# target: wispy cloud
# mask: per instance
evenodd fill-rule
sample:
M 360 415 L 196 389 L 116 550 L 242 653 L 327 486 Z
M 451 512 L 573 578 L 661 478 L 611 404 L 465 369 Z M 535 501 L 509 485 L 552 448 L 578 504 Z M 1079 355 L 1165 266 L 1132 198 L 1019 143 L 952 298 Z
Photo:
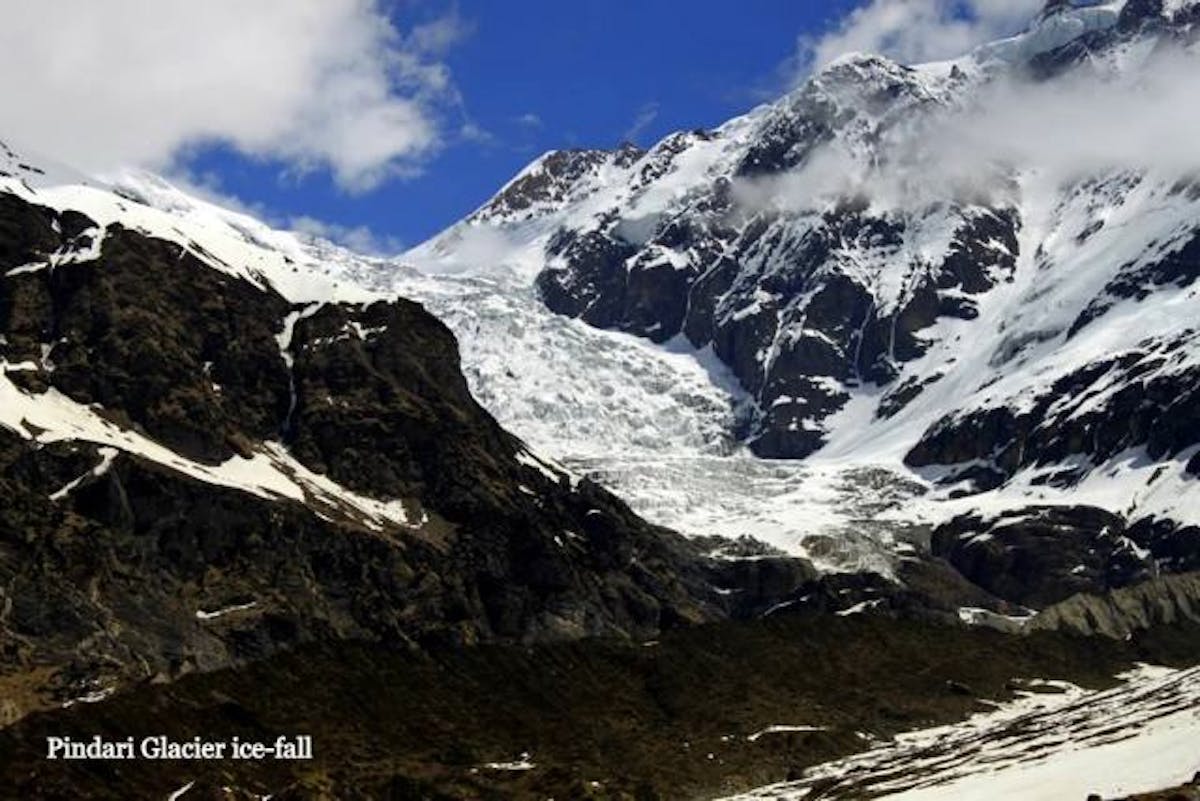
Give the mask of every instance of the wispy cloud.
M 1010 177 L 1016 169 L 1060 184 L 1109 170 L 1157 171 L 1169 176 L 1200 174 L 1200 150 L 1196 149 L 1194 133 L 1200 126 L 1200 55 L 1179 49 L 1158 49 L 1139 65 L 1127 59 L 1119 70 L 1096 59 L 1052 81 L 1007 80 L 979 89 L 960 107 L 925 111 L 883 133 L 871 160 L 850 152 L 836 140 L 817 150 L 800 168 L 784 175 L 743 183 L 736 189 L 744 204 L 794 210 L 813 210 L 841 198 L 857 196 L 883 208 L 906 208 L 949 200 L 1000 199 L 1011 188 Z
M 456 46 L 475 33 L 475 24 L 461 16 L 457 8 L 453 8 L 451 11 L 437 18 L 413 27 L 407 38 L 413 50 L 432 56 L 440 57 L 445 55 Z
M 278 161 L 295 171 L 328 170 L 339 185 L 350 192 L 368 189 L 384 180 L 407 173 L 442 146 L 446 137 L 440 109 L 460 102 L 449 69 L 440 58 L 468 29 L 456 13 L 405 32 L 397 29 L 375 0 L 207 0 L 201 3 L 63 0 L 55 3 L 8 3 L 0 33 L 0 93 L 5 103 L 4 134 L 87 169 L 102 170 L 131 164 L 166 169 L 191 147 L 218 142 L 252 157 Z
M 656 101 L 650 101 L 640 107 L 629 127 L 622 136 L 624 140 L 636 143 L 645 131 L 658 117 L 660 110 L 660 104 Z
M 1015 32 L 1028 23 L 1044 4 L 1046 0 L 871 0 L 849 14 L 827 34 L 819 37 L 800 36 L 796 54 L 787 67 L 795 80 L 847 53 L 860 52 L 884 54 L 904 63 L 926 62 L 960 55 L 974 46 Z
M 538 114 L 531 112 L 527 112 L 514 118 L 514 122 L 524 127 L 532 129 L 537 129 L 543 127 L 543 121 Z
M 479 144 L 493 144 L 496 140 L 495 136 L 489 131 L 485 129 L 475 122 L 468 119 L 459 127 L 458 134 L 461 141 Z
M 289 220 L 288 227 L 299 233 L 332 241 L 360 254 L 386 257 L 397 255 L 405 249 L 401 240 L 392 236 L 379 234 L 366 225 L 349 226 L 332 222 L 320 220 L 309 216 L 297 216 Z

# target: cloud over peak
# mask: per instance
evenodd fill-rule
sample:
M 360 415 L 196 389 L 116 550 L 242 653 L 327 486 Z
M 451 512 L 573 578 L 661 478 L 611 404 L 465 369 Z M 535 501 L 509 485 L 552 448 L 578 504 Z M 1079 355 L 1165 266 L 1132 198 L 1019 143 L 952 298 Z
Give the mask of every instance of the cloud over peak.
M 905 63 L 927 62 L 959 56 L 977 45 L 1014 33 L 1031 20 L 1046 0 L 870 0 L 849 14 L 832 30 L 820 38 L 801 37 L 796 61 L 800 72 L 804 73 L 827 64 L 842 55 L 853 52 L 879 53 Z
M 736 189 L 742 204 L 752 210 L 814 211 L 852 197 L 869 201 L 878 210 L 906 210 L 947 202 L 1005 202 L 1017 176 L 1064 186 L 1083 179 L 1123 172 L 1169 180 L 1200 175 L 1200 150 L 1196 149 L 1194 132 L 1200 125 L 1200 54 L 1190 47 L 1162 46 L 1098 54 L 1046 82 L 1015 74 L 974 85 L 961 102 L 923 106 L 875 131 L 869 149 L 851 140 L 835 138 L 819 146 L 798 168 L 780 175 L 742 182 Z

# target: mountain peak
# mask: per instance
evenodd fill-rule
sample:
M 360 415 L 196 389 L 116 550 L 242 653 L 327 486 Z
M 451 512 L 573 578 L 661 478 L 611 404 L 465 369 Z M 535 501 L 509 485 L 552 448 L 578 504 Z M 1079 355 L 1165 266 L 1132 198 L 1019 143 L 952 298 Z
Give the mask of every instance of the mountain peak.
M 1140 0 L 1088 4 L 1055 2 L 1024 32 L 952 61 L 907 68 L 879 54 L 849 53 L 828 64 L 795 90 L 702 136 L 670 136 L 623 169 L 603 150 L 574 178 L 542 161 L 526 171 L 557 191 L 533 216 L 492 216 L 492 223 L 536 222 L 522 230 L 529 248 L 519 263 L 539 266 L 536 288 L 548 309 L 598 328 L 617 330 L 659 343 L 687 343 L 716 358 L 743 392 L 735 436 L 759 456 L 817 460 L 844 457 L 899 460 L 951 492 L 996 493 L 1015 505 L 1024 490 L 1053 501 L 1055 488 L 1088 481 L 1114 500 L 1105 507 L 1191 522 L 1191 514 L 1174 506 L 1169 496 L 1191 478 L 1183 466 L 1168 469 L 1151 494 L 1134 498 L 1126 489 L 1149 475 L 1108 483 L 1126 472 L 1115 460 L 1123 448 L 1150 447 L 1114 426 L 1113 441 L 1082 435 L 1121 413 L 1099 375 L 1120 373 L 1113 385 L 1139 390 L 1137 368 L 1110 361 L 1115 329 L 1101 322 L 1157 305 L 1194 278 L 1181 272 L 1200 246 L 1190 243 L 1200 194 L 1147 183 L 1134 192 L 1129 177 L 1101 171 L 1074 194 L 1025 181 L 1024 163 L 998 174 L 993 192 L 960 192 L 939 174 L 927 189 L 916 169 L 889 172 L 898 139 L 927 133 L 936 144 L 942 114 L 987 103 L 987 82 L 1031 77 L 1048 83 L 1085 57 L 1111 59 L 1115 69 L 1139 69 L 1140 61 L 1120 57 L 1174 33 L 1165 26 L 1116 27 Z M 1139 335 L 1118 346 L 1147 365 L 1185 339 L 1180 319 L 1151 313 Z M 1149 462 L 1182 453 L 1188 438 L 1155 438 Z M 1032 425 L 1031 408 L 1054 419 L 1014 446 L 1011 433 Z M 1078 384 L 1104 396 L 1095 408 L 1079 406 L 1084 394 L 1061 390 Z M 1109 223 L 1137 217 L 1147 224 L 1133 227 Z M 1179 386 L 1177 374 L 1160 377 L 1161 386 Z M 936 154 L 917 168 L 940 169 Z

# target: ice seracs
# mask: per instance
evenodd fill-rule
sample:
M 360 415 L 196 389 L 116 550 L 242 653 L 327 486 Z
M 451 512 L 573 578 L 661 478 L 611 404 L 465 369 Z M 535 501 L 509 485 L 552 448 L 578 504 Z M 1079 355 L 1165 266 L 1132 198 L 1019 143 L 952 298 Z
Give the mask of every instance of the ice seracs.
M 1064 183 L 1014 164 L 995 196 L 905 203 L 905 193 L 839 199 L 813 165 L 837 151 L 834 174 L 870 177 L 881 143 L 903 139 L 939 113 L 969 104 L 984 83 L 1037 57 L 1068 58 L 1073 41 L 1095 44 L 1090 57 L 1132 67 L 1140 61 L 1113 57 L 1164 33 L 1121 29 L 1124 3 L 1062 8 L 1015 37 L 939 64 L 907 66 L 867 53 L 840 58 L 788 95 L 710 131 L 679 132 L 650 147 L 550 152 L 537 159 L 464 221 L 396 260 L 370 259 L 313 238 L 275 230 L 241 212 L 225 210 L 146 173 L 128 172 L 99 181 L 36 165 L 9 149 L 4 185 L 32 202 L 85 211 L 102 225 L 119 220 L 169 239 L 218 269 L 278 291 L 293 304 L 291 326 L 322 302 L 364 302 L 398 294 L 420 300 L 455 330 L 471 390 L 500 421 L 527 441 L 537 465 L 595 478 L 617 490 L 647 518 L 692 534 L 750 535 L 830 569 L 890 572 L 921 543 L 923 529 L 969 511 L 995 515 L 1027 505 L 1089 503 L 1136 519 L 1194 523 L 1193 443 L 1178 435 L 1123 438 L 1107 434 L 1134 393 L 1177 395 L 1141 428 L 1168 431 L 1198 358 L 1190 312 L 1197 292 L 1189 277 L 1200 194 L 1174 174 L 1105 172 Z M 1156 18 L 1173 25 L 1192 5 L 1173 1 Z M 291 346 L 286 323 L 278 341 L 285 362 Z
M 654 519 L 692 532 L 751 533 L 791 552 L 817 555 L 821 564 L 879 568 L 911 545 L 909 526 L 934 525 L 967 511 L 995 514 L 1034 505 L 1094 504 L 1136 521 L 1194 525 L 1195 439 L 1171 421 L 1193 415 L 1195 265 L 1200 192 L 1178 171 L 1100 166 L 1073 174 L 1038 163 L 995 163 L 986 186 L 955 182 L 978 175 L 923 176 L 945 154 L 921 151 L 921 138 L 988 101 L 1006 79 L 1051 83 L 1075 70 L 1096 70 L 1119 93 L 1137 85 L 1152 51 L 1174 48 L 1190 29 L 1183 4 L 1062 3 L 1015 36 L 938 64 L 906 66 L 868 53 L 839 58 L 790 94 L 712 131 L 676 133 L 645 151 L 565 151 L 541 157 L 470 218 L 410 254 L 426 278 L 401 278 L 396 285 L 441 309 L 464 343 L 468 363 L 504 329 L 480 327 L 472 310 L 456 308 L 432 274 L 453 272 L 522 322 L 519 330 L 550 329 L 521 281 L 531 279 L 542 302 L 555 312 L 638 342 L 578 329 L 554 348 L 473 367 L 471 379 L 509 425 L 558 458 L 621 439 L 615 427 L 556 429 L 547 420 L 605 420 L 637 382 L 547 385 L 544 375 L 570 377 L 574 364 L 601 365 L 584 343 L 618 343 L 632 366 L 653 352 L 664 367 L 677 353 L 709 354 L 712 404 L 677 406 L 673 415 L 712 421 L 698 428 L 648 419 L 625 421 L 653 451 L 614 447 L 589 467 Z M 486 230 L 505 245 L 494 259 L 476 259 L 461 242 Z M 851 476 L 886 475 L 908 490 L 885 501 Z M 1135 407 L 1140 423 L 1121 430 Z M 535 409 L 514 399 L 544 398 Z

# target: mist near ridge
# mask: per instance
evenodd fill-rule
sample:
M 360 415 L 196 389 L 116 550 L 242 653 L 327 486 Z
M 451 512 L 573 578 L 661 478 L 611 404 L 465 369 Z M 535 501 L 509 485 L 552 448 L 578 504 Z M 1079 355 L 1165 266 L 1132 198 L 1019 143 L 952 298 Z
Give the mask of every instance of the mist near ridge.
M 1064 186 L 1083 177 L 1116 172 L 1158 173 L 1175 178 L 1200 171 L 1200 146 L 1194 135 L 1200 127 L 1200 58 L 1194 50 L 1171 46 L 1140 57 L 1131 53 L 1126 63 L 1088 63 L 1047 81 L 1005 76 L 985 84 L 959 104 L 909 114 L 894 124 L 881 126 L 879 140 L 868 146 L 837 137 L 817 147 L 801 166 L 782 174 L 735 181 L 734 197 L 741 211 L 816 212 L 850 198 L 863 200 L 879 211 L 904 211 L 946 202 L 1005 202 L 1015 189 L 1013 181 L 1018 174 Z

